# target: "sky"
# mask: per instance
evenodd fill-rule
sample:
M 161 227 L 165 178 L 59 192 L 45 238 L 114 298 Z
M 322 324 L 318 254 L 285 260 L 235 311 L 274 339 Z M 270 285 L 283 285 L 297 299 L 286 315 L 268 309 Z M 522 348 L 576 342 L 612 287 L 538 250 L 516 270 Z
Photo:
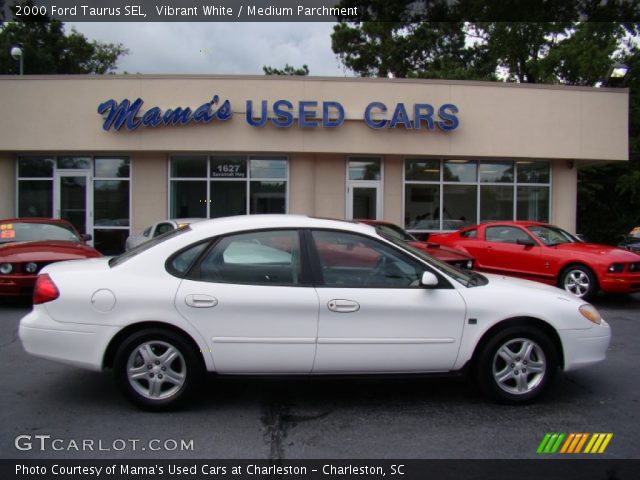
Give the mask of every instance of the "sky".
M 263 74 L 262 65 L 282 68 L 287 63 L 297 68 L 307 63 L 312 76 L 352 76 L 350 72 L 344 69 L 331 49 L 331 35 L 334 24 L 317 22 L 279 23 L 272 22 L 250 23 L 241 22 L 217 23 L 196 22 L 192 23 L 106 23 L 84 22 L 80 23 L 65 23 L 68 31 L 73 27 L 91 40 L 112 43 L 121 43 L 131 52 L 119 60 L 117 72 L 157 74 Z

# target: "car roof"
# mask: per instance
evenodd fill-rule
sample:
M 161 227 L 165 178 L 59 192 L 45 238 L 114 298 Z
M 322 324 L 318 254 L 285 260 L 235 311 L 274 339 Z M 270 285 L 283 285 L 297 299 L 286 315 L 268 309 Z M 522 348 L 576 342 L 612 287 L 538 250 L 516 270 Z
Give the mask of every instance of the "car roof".
M 312 217 L 301 215 L 273 214 L 254 214 L 252 215 L 243 215 L 205 220 L 189 225 L 192 230 L 197 231 L 212 228 L 229 231 L 235 231 L 259 229 L 286 228 L 305 228 L 336 229 L 368 234 L 375 233 L 375 228 L 369 225 L 334 219 Z
M 547 225 L 551 225 L 544 222 L 535 221 L 513 220 L 495 220 L 493 221 L 487 221 L 471 227 L 466 227 L 465 230 L 471 228 L 475 228 L 479 226 L 506 225 L 529 226 Z

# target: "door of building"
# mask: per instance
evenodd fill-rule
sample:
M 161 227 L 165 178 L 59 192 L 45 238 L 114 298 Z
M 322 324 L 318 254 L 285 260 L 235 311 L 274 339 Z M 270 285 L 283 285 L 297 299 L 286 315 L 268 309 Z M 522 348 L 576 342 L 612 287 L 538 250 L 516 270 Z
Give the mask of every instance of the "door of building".
M 365 219 L 378 220 L 382 218 L 381 204 L 380 185 L 374 182 L 356 182 L 350 181 L 348 187 L 348 211 L 347 213 L 348 219 Z
M 85 170 L 58 170 L 55 174 L 55 187 L 54 196 L 55 200 L 54 211 L 54 217 L 67 220 L 74 225 L 80 234 L 93 235 L 93 209 L 91 181 L 90 172 Z

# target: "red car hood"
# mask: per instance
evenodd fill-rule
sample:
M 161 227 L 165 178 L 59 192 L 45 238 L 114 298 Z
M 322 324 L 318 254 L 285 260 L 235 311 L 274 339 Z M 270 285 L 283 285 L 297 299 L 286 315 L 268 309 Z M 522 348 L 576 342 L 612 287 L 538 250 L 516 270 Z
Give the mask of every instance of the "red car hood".
M 5 262 L 46 261 L 56 261 L 83 258 L 98 257 L 102 255 L 99 252 L 90 246 L 77 242 L 63 241 L 28 241 L 26 242 L 18 242 L 4 243 L 0 244 L 0 258 Z
M 561 244 L 553 247 L 560 251 L 575 252 L 581 254 L 586 254 L 607 256 L 609 258 L 613 261 L 626 262 L 633 262 L 640 261 L 640 255 L 618 247 L 587 243 L 569 243 L 565 244 Z
M 431 242 L 411 241 L 409 244 L 424 251 L 430 255 L 440 260 L 445 262 L 458 261 L 473 260 L 473 257 L 466 254 L 465 252 Z

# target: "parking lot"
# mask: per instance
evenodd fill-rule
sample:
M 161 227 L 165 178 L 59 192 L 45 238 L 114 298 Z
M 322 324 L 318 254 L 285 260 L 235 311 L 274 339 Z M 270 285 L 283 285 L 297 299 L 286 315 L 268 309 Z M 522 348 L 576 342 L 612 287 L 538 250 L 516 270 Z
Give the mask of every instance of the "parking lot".
M 5 458 L 286 458 L 537 458 L 536 450 L 546 432 L 612 432 L 614 436 L 602 458 L 640 458 L 639 386 L 640 344 L 640 294 L 625 296 L 600 296 L 594 302 L 613 329 L 613 338 L 607 361 L 585 370 L 559 375 L 553 388 L 541 402 L 523 407 L 501 406 L 487 402 L 472 386 L 455 379 L 405 379 L 377 380 L 211 378 L 198 399 L 183 411 L 160 414 L 142 412 L 129 405 L 117 391 L 109 373 L 93 373 L 25 355 L 17 336 L 18 321 L 30 309 L 27 305 L 0 304 L 0 358 L 4 382 L 0 401 L 2 422 L 0 455 Z

